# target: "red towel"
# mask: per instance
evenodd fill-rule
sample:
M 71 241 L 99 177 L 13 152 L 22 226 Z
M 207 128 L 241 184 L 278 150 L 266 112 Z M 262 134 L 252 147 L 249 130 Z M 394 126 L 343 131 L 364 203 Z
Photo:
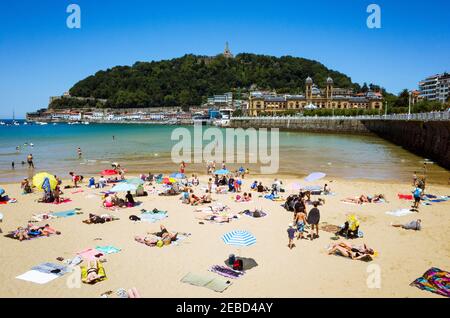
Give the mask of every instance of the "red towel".
M 410 200 L 414 199 L 413 198 L 412 194 L 398 194 L 399 199 Z

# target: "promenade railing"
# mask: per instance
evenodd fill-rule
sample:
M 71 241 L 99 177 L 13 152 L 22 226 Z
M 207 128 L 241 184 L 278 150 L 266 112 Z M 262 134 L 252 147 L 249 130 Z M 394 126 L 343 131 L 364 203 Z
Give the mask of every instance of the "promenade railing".
M 321 120 L 325 119 L 330 120 L 394 120 L 402 120 L 406 121 L 410 120 L 429 121 L 450 121 L 450 111 L 443 111 L 441 112 L 415 113 L 411 114 L 400 114 L 378 115 L 345 116 L 254 116 L 232 117 L 231 120 L 264 120 L 268 121 L 273 120 Z

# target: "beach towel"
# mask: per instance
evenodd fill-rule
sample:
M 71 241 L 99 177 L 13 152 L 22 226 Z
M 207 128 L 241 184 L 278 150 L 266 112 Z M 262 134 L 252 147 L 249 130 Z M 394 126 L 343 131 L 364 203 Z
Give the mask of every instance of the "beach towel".
M 212 274 L 205 274 L 201 275 L 192 273 L 187 273 L 181 280 L 181 282 L 190 284 L 196 286 L 203 287 L 207 288 L 216 292 L 222 292 L 228 288 L 232 283 L 232 282 L 223 278 L 216 276 Z
M 50 214 L 58 218 L 64 218 L 74 216 L 78 215 L 77 214 L 76 210 L 67 210 L 69 211 L 65 211 L 52 213 Z
M 446 297 L 450 297 L 450 272 L 444 271 L 436 267 L 432 267 L 427 271 L 423 274 L 423 276 L 418 278 L 409 285 L 438 294 Z
M 68 272 L 68 267 L 60 265 L 51 263 L 44 263 L 34 267 L 29 271 L 23 274 L 16 277 L 16 279 L 32 282 L 38 284 L 45 284 L 57 278 L 62 276 Z
M 411 194 L 398 194 L 398 198 L 400 199 L 407 200 L 413 200 L 413 195 Z
M 143 221 L 153 223 L 164 219 L 168 217 L 166 213 L 157 212 L 159 213 L 154 213 L 148 214 L 150 213 L 144 213 L 139 216 L 142 222 Z
M 62 276 L 68 272 L 68 271 L 67 267 L 62 265 L 50 263 L 45 263 L 38 265 L 31 268 L 31 270 L 37 271 L 48 274 L 54 274 L 58 276 Z
M 77 253 L 75 253 L 84 259 L 89 260 L 96 260 L 100 257 L 104 256 L 104 254 L 96 249 L 89 248 Z
M 404 216 L 414 213 L 409 209 L 398 209 L 400 210 L 390 211 L 386 212 L 386 214 L 398 217 Z
M 107 254 L 112 254 L 117 253 L 121 251 L 122 250 L 113 246 L 97 246 L 95 249 L 100 252 L 106 255 Z
M 59 277 L 58 275 L 54 274 L 49 274 L 38 271 L 32 270 L 16 277 L 16 279 L 17 279 L 34 283 L 39 284 L 46 284 L 55 279 Z
M 216 273 L 222 276 L 229 278 L 236 279 L 244 275 L 246 273 L 245 272 L 234 270 L 226 266 L 214 265 L 208 270 L 214 273 Z
M 72 202 L 72 200 L 70 199 L 65 199 L 65 200 L 58 202 L 53 202 L 52 204 L 58 205 Z

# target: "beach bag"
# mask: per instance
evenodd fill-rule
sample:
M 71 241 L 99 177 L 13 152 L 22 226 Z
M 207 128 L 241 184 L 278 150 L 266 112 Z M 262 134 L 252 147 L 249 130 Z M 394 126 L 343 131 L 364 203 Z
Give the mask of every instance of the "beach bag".
M 236 258 L 234 254 L 230 254 L 228 260 L 228 264 L 233 265 L 234 265 L 234 264 L 236 260 Z
M 243 261 L 239 259 L 238 260 L 237 258 L 233 264 L 233 269 L 235 270 L 242 271 L 243 269 Z
M 157 247 L 162 248 L 164 245 L 163 241 L 161 240 L 159 240 L 156 245 Z

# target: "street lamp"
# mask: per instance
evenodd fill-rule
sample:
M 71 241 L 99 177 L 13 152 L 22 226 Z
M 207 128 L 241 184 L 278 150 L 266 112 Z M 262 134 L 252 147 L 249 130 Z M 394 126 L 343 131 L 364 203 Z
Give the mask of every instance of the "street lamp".
M 387 101 L 385 101 L 385 117 L 387 117 Z
M 409 106 L 408 115 L 408 119 L 410 119 L 411 113 L 411 97 L 412 93 L 413 92 L 409 91 Z

